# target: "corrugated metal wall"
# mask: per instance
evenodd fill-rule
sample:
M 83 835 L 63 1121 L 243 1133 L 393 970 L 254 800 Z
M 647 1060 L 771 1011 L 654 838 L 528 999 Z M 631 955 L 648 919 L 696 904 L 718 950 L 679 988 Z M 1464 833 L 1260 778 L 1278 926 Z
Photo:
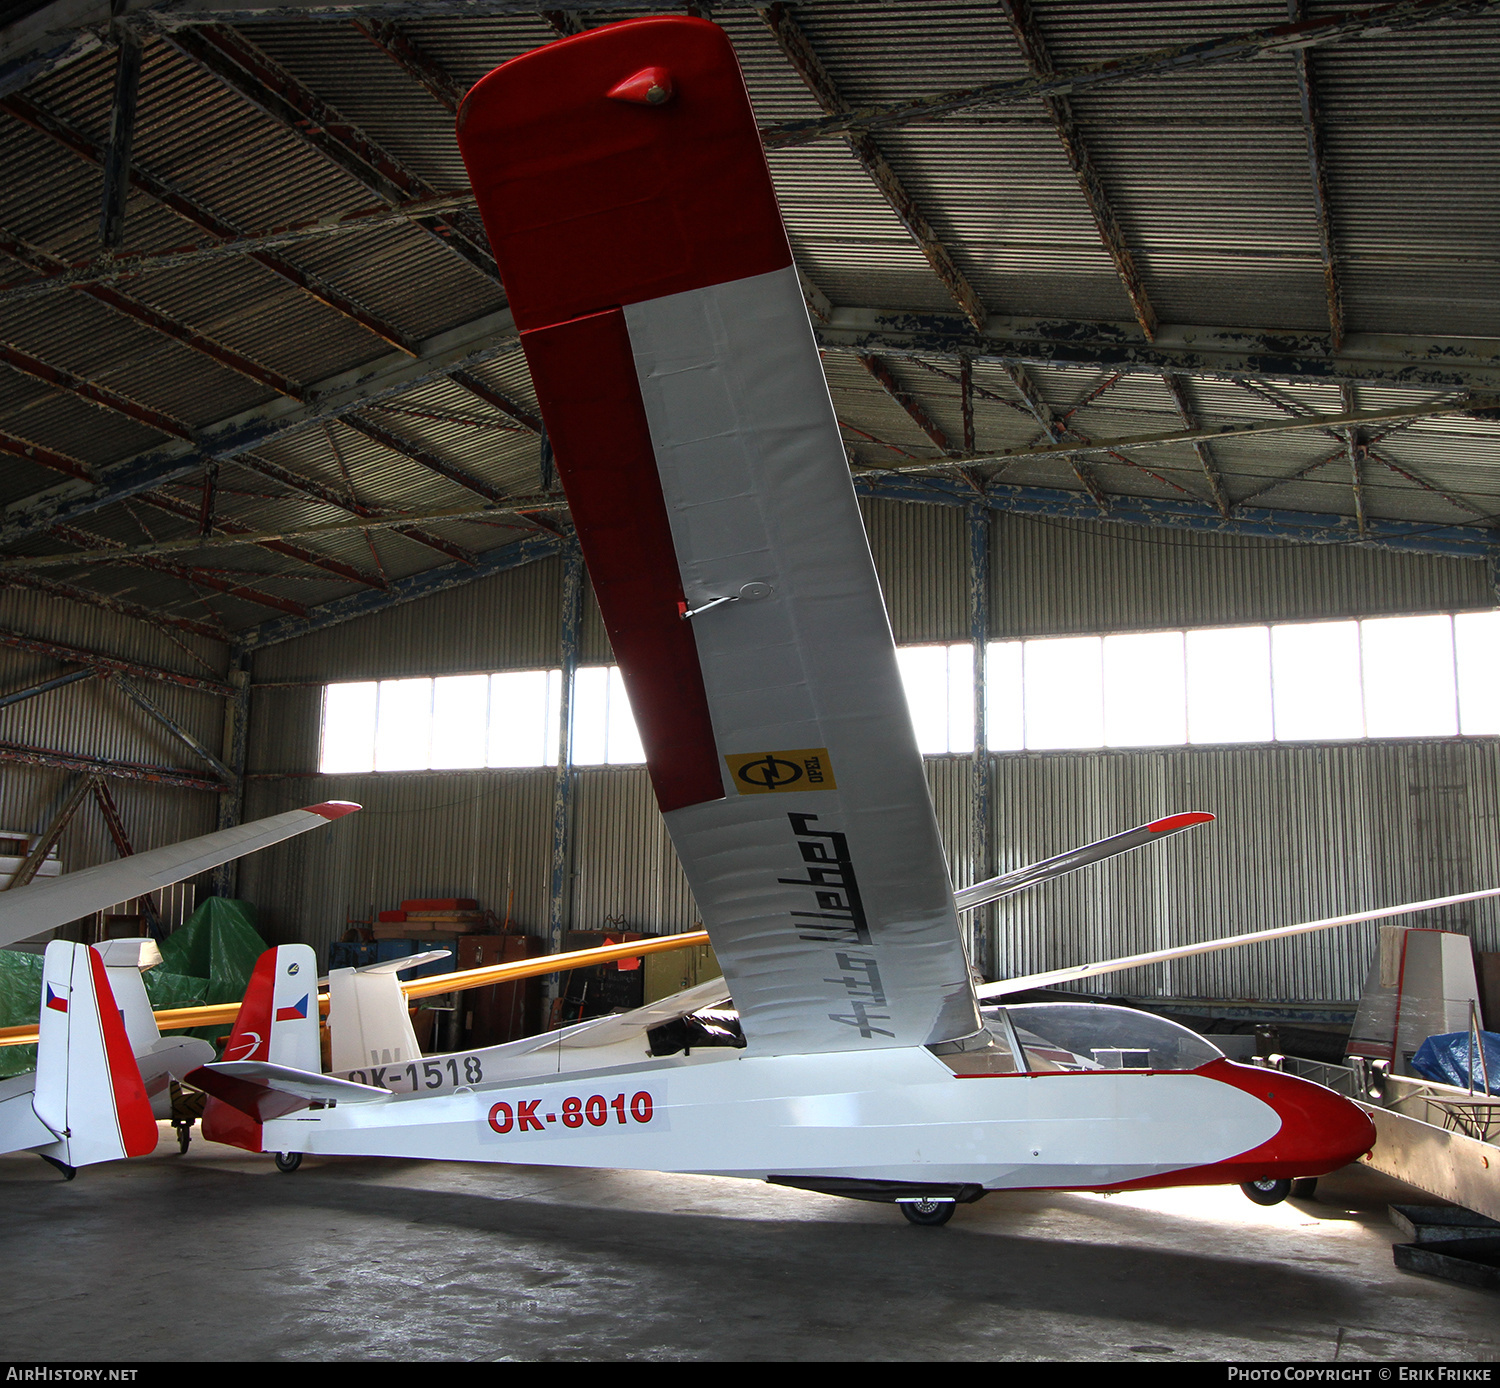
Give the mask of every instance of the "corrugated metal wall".
M 1221 822 L 1134 857 L 1093 869 L 1005 904 L 995 920 L 1003 972 L 1027 971 L 1500 882 L 1499 747 L 1494 740 L 1456 740 L 998 755 L 993 831 L 999 871 L 1180 809 L 1209 809 Z M 252 705 L 252 770 L 303 775 L 252 782 L 247 818 L 328 796 L 361 801 L 367 812 L 245 861 L 241 892 L 261 902 L 272 937 L 327 944 L 353 916 L 415 894 L 475 896 L 502 913 L 513 885 L 515 918 L 539 933 L 546 919 L 552 770 L 309 778 L 317 757 L 318 690 L 310 687 L 259 689 Z M 994 633 L 1005 637 L 1475 608 L 1494 602 L 1482 565 L 1345 548 L 1321 548 L 1004 516 L 994 518 Z M 560 563 L 552 560 L 265 651 L 256 658 L 255 681 L 345 679 L 555 664 Z M 648 931 L 675 932 L 695 924 L 694 908 L 640 768 L 597 768 L 577 772 L 571 920 L 577 928 L 596 928 L 611 916 Z M 1098 993 L 1303 999 L 1356 998 L 1375 935 L 1372 926 L 1147 969 L 1089 985 Z M 966 639 L 966 529 L 960 509 L 868 502 L 865 516 L 899 642 Z M 957 883 L 973 880 L 969 758 L 930 759 L 929 784 Z M 1488 905 L 1453 919 L 1489 949 L 1500 949 L 1500 912 Z M 582 635 L 586 664 L 608 659 L 607 643 L 590 600 Z
M 52 690 L 0 711 L 0 740 L 28 747 L 184 769 L 201 776 L 213 774 L 185 745 L 134 705 L 109 681 L 90 679 Z M 225 646 L 190 634 L 169 633 L 127 617 L 25 590 L 9 589 L 0 594 L 0 627 L 34 637 L 207 678 L 222 679 L 228 661 Z M 217 819 L 216 794 L 112 777 L 107 783 L 136 851 L 143 851 L 211 831 Z M 78 772 L 3 762 L 0 766 L 0 828 L 37 833 L 44 829 L 77 781 Z M 222 746 L 224 702 L 213 695 L 153 681 L 137 680 L 137 684 L 159 708 L 215 752 Z M 65 872 L 115 860 L 117 852 L 92 798 L 79 807 L 58 847 Z M 0 645 L 0 692 L 18 691 L 79 667 Z
M 1004 514 L 996 516 L 992 536 L 992 634 L 1002 638 L 1225 625 L 1483 608 L 1496 605 L 1484 564 L 1347 546 L 1309 546 L 1242 537 Z M 948 640 L 968 639 L 965 626 Z
M 995 757 L 997 870 L 1009 870 L 1173 811 L 1207 810 L 1218 822 L 1009 899 L 998 907 L 996 963 L 1009 976 L 1500 884 L 1500 743 L 1477 739 L 1094 752 L 1005 754 Z M 1130 995 L 1299 999 L 1357 999 L 1374 946 L 1375 923 L 1163 964 L 1088 982 L 1087 991 Z M 1500 907 L 1479 902 L 1414 922 L 1470 932 L 1482 950 L 1500 950 Z

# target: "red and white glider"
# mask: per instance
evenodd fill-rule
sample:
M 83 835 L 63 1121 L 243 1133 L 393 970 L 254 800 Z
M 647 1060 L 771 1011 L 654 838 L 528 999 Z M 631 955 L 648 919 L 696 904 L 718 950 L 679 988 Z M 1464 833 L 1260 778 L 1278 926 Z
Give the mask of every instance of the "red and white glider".
M 900 1203 L 925 1223 L 988 1190 L 1217 1183 L 1324 1174 L 1369 1149 L 1374 1129 L 1354 1105 L 1316 1084 L 1229 1062 L 1202 1038 L 1161 1018 L 1079 1002 L 979 1009 L 956 912 L 1208 818 L 1174 817 L 964 892 L 955 903 L 848 467 L 747 96 L 728 39 L 711 22 L 653 17 L 591 31 L 518 58 L 482 79 L 459 109 L 459 141 L 520 331 L 575 526 L 642 737 L 653 787 L 725 977 L 661 1003 L 492 1049 L 419 1057 L 395 975 L 332 979 L 333 1076 L 277 1062 L 277 1029 L 314 1024 L 274 1012 L 270 977 L 239 1026 L 270 1037 L 270 1057 L 212 1065 L 198 1078 L 250 1125 L 227 1123 L 251 1150 L 362 1154 L 725 1173 Z M 285 947 L 261 962 L 268 975 L 296 962 Z

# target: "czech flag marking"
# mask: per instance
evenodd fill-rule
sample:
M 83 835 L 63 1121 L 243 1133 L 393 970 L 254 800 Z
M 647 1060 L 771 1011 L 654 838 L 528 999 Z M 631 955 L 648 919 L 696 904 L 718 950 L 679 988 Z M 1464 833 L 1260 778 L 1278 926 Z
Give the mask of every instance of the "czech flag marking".
M 308 1014 L 309 994 L 305 996 L 294 1005 L 278 1009 L 275 1015 L 275 1021 L 287 1021 L 305 1019 Z
M 68 1009 L 68 1003 L 66 997 L 55 992 L 52 986 L 48 983 L 46 1008 L 66 1013 Z

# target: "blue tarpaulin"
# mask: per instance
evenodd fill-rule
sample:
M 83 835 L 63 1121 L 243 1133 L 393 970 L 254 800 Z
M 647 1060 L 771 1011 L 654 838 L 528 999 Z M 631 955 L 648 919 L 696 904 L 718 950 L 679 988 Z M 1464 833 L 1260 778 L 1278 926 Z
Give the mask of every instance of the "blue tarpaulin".
M 1431 1036 L 1426 1039 L 1413 1057 L 1410 1067 L 1421 1077 L 1461 1088 L 1484 1092 L 1486 1071 L 1488 1079 L 1488 1093 L 1500 1096 L 1500 1034 L 1482 1030 L 1480 1046 L 1471 1058 L 1471 1032 L 1460 1032 Z

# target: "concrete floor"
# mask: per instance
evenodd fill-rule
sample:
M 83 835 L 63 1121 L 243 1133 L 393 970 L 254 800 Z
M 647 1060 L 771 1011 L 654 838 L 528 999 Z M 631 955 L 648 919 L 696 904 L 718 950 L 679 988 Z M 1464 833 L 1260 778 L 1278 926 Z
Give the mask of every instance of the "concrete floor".
M 153 1157 L 85 1170 L 70 1184 L 30 1153 L 1 1157 L 3 1357 L 12 1361 L 459 1360 L 1388 1360 L 1468 1362 L 1500 1359 L 1500 1297 L 1396 1270 L 1385 1204 L 1424 1197 L 1354 1167 L 1322 1182 L 1318 1200 L 1259 1209 L 1232 1187 L 1122 1195 L 991 1195 L 939 1229 L 911 1228 L 894 1209 L 715 1177 L 311 1157 L 295 1175 L 279 1174 L 270 1161 L 197 1140 L 183 1159 L 166 1125 Z

